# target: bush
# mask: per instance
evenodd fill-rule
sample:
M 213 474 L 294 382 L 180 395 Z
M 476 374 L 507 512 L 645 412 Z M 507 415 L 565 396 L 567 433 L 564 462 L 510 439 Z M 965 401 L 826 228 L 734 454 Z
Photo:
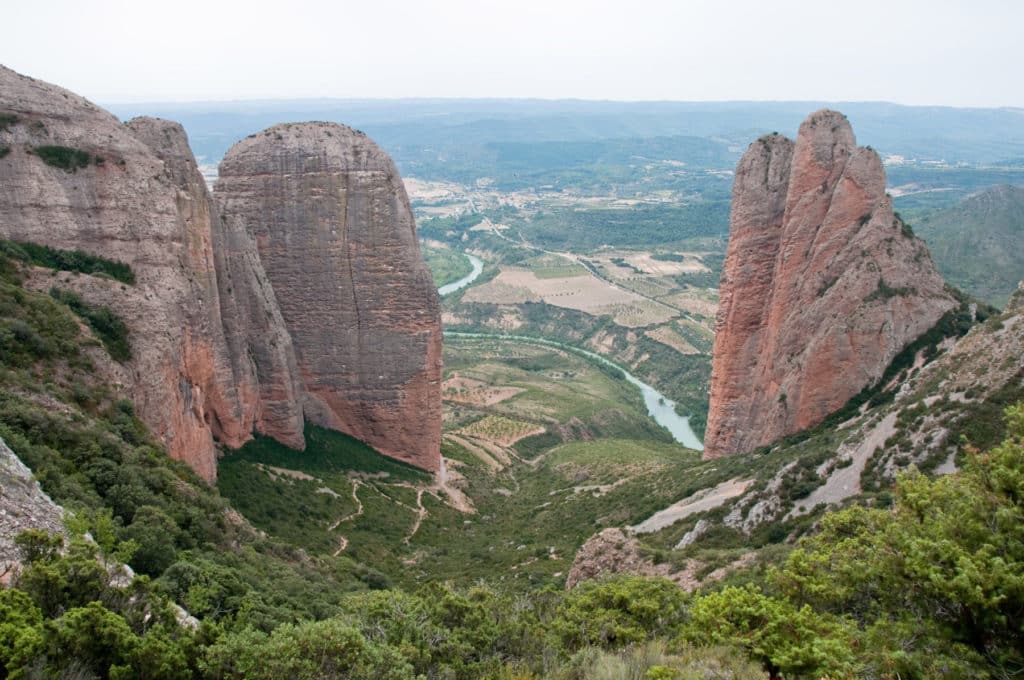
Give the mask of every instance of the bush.
M 200 664 L 208 677 L 221 679 L 240 678 L 251 680 L 290 678 L 294 680 L 316 680 L 322 678 L 360 678 L 368 680 L 401 680 L 414 678 L 411 666 L 394 650 L 387 646 L 369 643 L 358 630 L 335 619 L 297 625 L 284 624 L 269 635 L 249 629 L 227 635 L 209 648 Z
M 768 597 L 752 584 L 742 588 L 728 587 L 697 600 L 691 610 L 691 619 L 686 628 L 685 638 L 698 645 L 729 645 L 745 649 L 751 657 L 761 662 L 774 677 L 779 673 L 820 677 L 826 675 L 844 677 L 852 671 L 853 655 L 848 643 L 849 633 L 837 619 L 815 613 L 808 605 L 798 608 L 788 601 Z
M 75 148 L 56 145 L 46 145 L 34 148 L 34 152 L 48 165 L 59 168 L 67 172 L 75 172 L 79 169 L 87 167 L 93 159 L 89 153 Z
M 53 287 L 50 291 L 50 295 L 55 299 L 65 304 L 77 315 L 87 322 L 90 327 L 99 337 L 111 358 L 123 362 L 131 359 L 131 349 L 128 328 L 120 317 L 108 307 L 91 305 L 83 301 L 76 293 Z
M 677 633 L 684 620 L 689 596 L 674 583 L 666 579 L 651 579 L 636 577 L 617 577 L 606 580 L 584 582 L 567 594 L 552 624 L 552 629 L 565 648 L 572 651 L 588 646 L 613 649 Z
M 19 260 L 38 266 L 57 270 L 78 272 L 91 275 L 104 275 L 130 285 L 135 284 L 135 275 L 128 264 L 93 255 L 80 250 L 64 250 L 29 242 L 0 240 L 0 252 Z

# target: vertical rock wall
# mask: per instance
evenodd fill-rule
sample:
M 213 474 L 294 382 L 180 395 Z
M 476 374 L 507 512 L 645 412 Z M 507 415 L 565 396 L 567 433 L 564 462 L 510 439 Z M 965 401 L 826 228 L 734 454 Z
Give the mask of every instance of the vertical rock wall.
M 0 236 L 65 249 L 77 249 L 130 264 L 137 278 L 133 286 L 97 276 L 70 276 L 63 285 L 75 289 L 87 302 L 109 306 L 123 318 L 131 331 L 132 360 L 111 366 L 108 378 L 134 400 L 138 414 L 165 445 L 170 456 L 186 462 L 208 481 L 216 477 L 214 436 L 235 447 L 252 435 L 239 407 L 234 382 L 222 372 L 229 359 L 221 326 L 211 235 L 215 211 L 179 124 L 145 118 L 126 125 L 77 95 L 0 67 L 0 111 L 13 119 L 0 134 L 0 143 L 10 149 L 0 161 Z M 63 169 L 45 163 L 36 149 L 55 145 L 88 154 L 85 166 Z M 45 278 L 37 285 L 47 288 L 53 283 Z
M 111 307 L 128 324 L 133 350 L 131 360 L 103 367 L 107 378 L 135 402 L 136 410 L 173 457 L 186 462 L 208 481 L 216 479 L 216 442 L 236 448 L 260 431 L 294 448 L 304 448 L 304 419 L 352 434 L 386 454 L 429 470 L 439 469 L 441 329 L 437 292 L 420 254 L 406 194 L 391 160 L 363 135 L 338 125 L 314 124 L 283 126 L 238 144 L 225 160 L 221 210 L 213 202 L 179 124 L 144 117 L 124 124 L 78 95 L 0 67 L 0 143 L 7 151 L 0 160 L 0 237 L 83 251 L 129 264 L 137 277 L 134 286 L 92 275 L 61 276 L 60 285 L 73 289 L 89 303 Z M 36 149 L 55 145 L 86 155 L 87 162 L 63 168 L 45 163 Z M 55 281 L 43 272 L 27 283 L 46 290 Z
M 432 471 L 439 468 L 441 336 L 439 301 L 431 276 L 421 257 L 406 193 L 392 160 L 362 133 L 329 122 L 279 125 L 233 146 L 222 163 L 215 194 L 227 228 L 252 234 L 294 347 L 304 415 L 313 423 L 350 433 L 388 455 Z

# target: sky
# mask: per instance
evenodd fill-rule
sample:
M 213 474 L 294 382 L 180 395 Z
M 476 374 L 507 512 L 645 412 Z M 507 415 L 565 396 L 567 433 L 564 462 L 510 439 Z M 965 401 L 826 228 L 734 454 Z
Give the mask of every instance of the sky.
M 906 104 L 1024 107 L 1024 38 L 1024 0 L 388 0 L 289 0 L 280 2 L 219 0 L 35 0 L 5 2 L 0 14 L 4 26 L 0 62 L 22 73 L 53 82 L 101 103 L 304 98 L 475 97 L 693 101 L 744 100 L 888 101 Z

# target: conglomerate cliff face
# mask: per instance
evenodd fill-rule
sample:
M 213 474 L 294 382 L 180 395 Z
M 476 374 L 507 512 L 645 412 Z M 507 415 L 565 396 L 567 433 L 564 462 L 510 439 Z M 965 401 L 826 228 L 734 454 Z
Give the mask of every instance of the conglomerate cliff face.
M 441 331 L 438 293 L 421 255 L 406 192 L 392 160 L 362 133 L 330 122 L 277 125 L 234 145 L 222 161 L 214 193 L 228 230 L 252 235 L 293 344 L 305 417 L 316 424 L 349 433 L 390 456 L 429 470 L 439 469 L 440 425 Z M 260 365 L 261 383 L 277 385 L 277 380 L 267 380 Z
M 134 286 L 95 276 L 68 277 L 61 285 L 75 289 L 87 302 L 109 306 L 124 319 L 131 332 L 132 358 L 124 364 L 113 364 L 111 378 L 134 402 L 139 415 L 166 446 L 170 456 L 185 461 L 207 480 L 215 478 L 215 438 L 235 447 L 250 437 L 251 428 L 242 416 L 233 382 L 222 368 L 230 363 L 220 321 L 220 304 L 211 241 L 211 222 L 215 212 L 180 125 L 146 118 L 126 124 L 77 95 L 0 67 L 0 110 L 6 121 L 0 142 L 8 150 L 0 162 L 0 236 L 65 249 L 77 249 L 130 264 L 137 278 Z M 61 147 L 86 154 L 84 165 L 66 169 L 45 163 L 39 152 L 44 147 Z M 44 275 L 35 284 L 47 290 L 54 281 Z
M 946 289 L 923 242 L 913 236 L 893 211 L 881 160 L 873 149 L 857 147 L 849 121 L 837 111 L 821 110 L 806 118 L 795 143 L 775 133 L 753 143 L 738 164 L 734 185 L 729 244 L 722 277 L 712 367 L 710 407 L 705 438 L 705 457 L 716 457 L 750 450 L 816 424 L 878 378 L 898 352 L 930 327 L 957 303 Z
M 217 442 L 234 449 L 260 431 L 294 448 L 304 449 L 304 419 L 360 437 L 386 454 L 433 471 L 440 464 L 440 316 L 436 289 L 421 257 L 406 196 L 392 162 L 366 138 L 340 126 L 297 126 L 282 139 L 295 139 L 296 147 L 266 150 L 267 165 L 259 165 L 262 151 L 250 140 L 238 145 L 224 167 L 238 176 L 227 180 L 223 202 L 233 213 L 223 221 L 190 152 L 184 131 L 179 124 L 144 117 L 125 123 L 73 93 L 0 67 L 0 237 L 78 250 L 130 264 L 137 280 L 132 286 L 103 276 L 34 274 L 26 284 L 47 291 L 53 284 L 72 289 L 88 302 L 113 308 L 130 329 L 132 358 L 100 367 L 107 379 L 133 400 L 138 414 L 176 459 L 186 462 L 209 482 L 216 478 Z M 76 154 L 63 168 L 44 161 L 47 146 Z M 246 193 L 246 171 L 269 173 L 251 185 L 271 187 L 264 196 Z M 320 131 L 323 144 L 307 154 L 301 150 L 307 129 Z

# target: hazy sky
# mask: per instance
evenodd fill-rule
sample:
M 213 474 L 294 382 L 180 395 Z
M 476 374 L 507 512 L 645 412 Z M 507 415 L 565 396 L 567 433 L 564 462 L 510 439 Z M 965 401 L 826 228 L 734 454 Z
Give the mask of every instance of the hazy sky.
M 280 1 L 152 0 L 14 0 L 3 3 L 0 61 L 18 71 L 62 85 L 99 102 L 317 97 L 522 97 L 645 100 L 884 100 L 904 103 L 967 106 L 1024 106 L 1024 0 L 359 0 L 284 0 Z

